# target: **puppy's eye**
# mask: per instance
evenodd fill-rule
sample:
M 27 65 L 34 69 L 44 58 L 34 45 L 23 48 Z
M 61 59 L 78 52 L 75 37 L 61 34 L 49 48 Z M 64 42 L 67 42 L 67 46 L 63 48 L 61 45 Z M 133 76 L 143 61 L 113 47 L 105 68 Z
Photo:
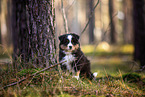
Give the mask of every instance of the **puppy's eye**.
M 71 40 L 72 43 L 75 44 L 77 43 L 77 40 Z
M 66 42 L 69 42 L 69 40 L 66 40 Z

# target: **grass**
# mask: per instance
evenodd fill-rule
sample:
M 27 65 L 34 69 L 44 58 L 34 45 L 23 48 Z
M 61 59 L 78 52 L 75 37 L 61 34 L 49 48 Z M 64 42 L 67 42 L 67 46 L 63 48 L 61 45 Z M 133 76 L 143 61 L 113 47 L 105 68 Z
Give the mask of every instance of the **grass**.
M 133 83 L 129 83 L 123 80 L 123 78 L 114 78 L 106 74 L 106 77 L 98 78 L 97 77 L 96 81 L 90 81 L 87 79 L 76 80 L 76 79 L 71 77 L 71 76 L 64 74 L 60 74 L 60 72 L 51 70 L 53 71 L 48 71 L 41 73 L 38 75 L 25 81 L 22 83 L 15 85 L 17 86 L 10 87 L 0 92 L 1 96 L 9 97 L 14 96 L 22 97 L 26 96 L 33 97 L 55 96 L 62 97 L 68 97 L 73 96 L 71 97 L 78 96 L 82 96 L 86 97 L 91 96 L 91 97 L 100 96 L 102 97 L 107 96 L 129 96 L 140 97 L 144 95 L 143 93 L 144 93 L 142 89 L 144 88 L 142 87 L 137 86 L 137 84 Z M 21 74 L 24 73 L 24 71 L 22 71 Z M 20 79 L 16 79 L 14 80 L 18 80 Z M 19 77 L 21 76 L 16 76 Z M 25 72 L 26 74 L 26 71 Z
M 87 79 L 75 80 L 77 79 L 73 78 L 69 75 L 67 75 L 61 72 L 50 70 L 52 71 L 49 71 L 43 72 L 38 75 L 37 75 L 32 78 L 30 78 L 22 83 L 12 87 L 10 87 L 2 91 L 1 90 L 0 96 L 7 96 L 5 97 L 13 96 L 24 97 L 22 96 L 36 97 L 51 96 L 66 97 L 73 96 L 71 97 L 78 96 L 95 96 L 135 96 L 137 96 L 135 97 L 144 95 L 141 87 L 139 87 L 133 83 L 128 84 L 128 82 L 125 82 L 122 77 L 118 78 L 114 78 L 106 74 L 106 77 L 99 78 L 97 77 L 96 81 L 90 81 Z M 18 78 L 22 78 L 21 77 L 29 72 L 30 74 L 35 71 L 33 69 L 32 72 L 26 70 L 22 70 L 17 76 Z M 18 80 L 20 79 L 15 79 L 15 81 Z
M 140 97 L 145 96 L 145 74 L 143 73 L 134 73 L 134 71 L 140 66 L 136 65 L 133 65 L 132 59 L 133 47 L 132 45 L 118 46 L 111 46 L 106 44 L 104 45 L 107 45 L 108 49 L 101 48 L 102 43 L 99 48 L 97 47 L 94 51 L 94 46 L 82 46 L 82 50 L 85 52 L 86 56 L 90 59 L 91 63 L 91 68 L 92 72 L 98 72 L 98 75 L 95 80 L 90 81 L 90 80 L 84 78 L 77 80 L 70 75 L 62 73 L 60 69 L 60 71 L 54 70 L 56 69 L 51 69 L 47 71 L 42 72 L 32 77 L 28 76 L 31 75 L 42 69 L 36 68 L 38 69 L 25 69 L 19 72 L 15 73 L 6 69 L 6 65 L 1 68 L 0 77 L 0 90 L 0 97 L 13 97 L 11 96 L 18 97 L 47 97 L 51 96 L 60 97 L 77 97 L 75 96 L 84 97 L 115 97 L 119 96 L 128 97 L 132 96 L 135 97 Z M 11 83 L 16 82 L 24 78 L 28 77 L 26 80 L 14 86 L 9 87 L 5 89 L 1 88 Z

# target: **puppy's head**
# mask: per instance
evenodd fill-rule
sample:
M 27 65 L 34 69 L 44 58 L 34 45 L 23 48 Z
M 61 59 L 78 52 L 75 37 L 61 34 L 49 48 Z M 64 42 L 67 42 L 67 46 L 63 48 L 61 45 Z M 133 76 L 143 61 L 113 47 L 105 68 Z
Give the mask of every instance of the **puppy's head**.
M 63 50 L 67 52 L 71 52 L 76 50 L 80 48 L 79 40 L 79 36 L 73 33 L 69 34 L 66 34 L 59 36 L 60 43 L 59 46 L 60 50 Z

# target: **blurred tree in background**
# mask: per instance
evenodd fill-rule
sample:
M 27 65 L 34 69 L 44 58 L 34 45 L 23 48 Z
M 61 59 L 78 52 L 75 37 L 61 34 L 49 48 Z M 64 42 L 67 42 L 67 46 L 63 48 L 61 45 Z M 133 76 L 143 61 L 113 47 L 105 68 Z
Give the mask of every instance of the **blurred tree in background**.
M 132 27 L 133 22 L 132 9 L 133 11 L 132 6 L 132 0 L 123 0 L 123 10 L 124 14 L 123 29 L 123 43 L 126 44 L 132 44 L 133 42 L 133 25 Z
M 1 14 L 0 17 L 0 45 L 2 43 L 1 40 Z M 0 2 L 0 14 L 1 12 L 1 0 Z
M 16 61 L 14 65 L 16 66 L 13 67 L 19 67 L 16 65 L 20 64 L 20 63 L 17 62 L 20 61 L 24 68 L 35 67 L 35 68 L 40 67 L 48 67 L 48 66 L 56 63 L 56 57 L 55 52 L 56 54 L 55 35 L 54 22 L 55 18 L 54 15 L 53 0 L 13 0 L 12 3 L 13 9 L 12 24 L 13 32 L 12 30 L 13 36 L 14 51 L 13 54 L 14 60 Z
M 12 28 L 11 30 L 11 12 L 12 14 L 11 7 L 11 0 L 1 0 L 0 3 L 1 1 L 0 5 L 1 3 L 0 8 L 0 14 L 1 12 L 0 16 L 1 20 L 0 18 L 0 31 L 1 29 L 0 33 L 1 35 L 0 36 L 1 44 L 7 46 L 5 47 L 10 47 L 12 43 L 11 32 Z
M 112 44 L 116 43 L 116 34 L 115 21 L 113 17 L 114 13 L 114 0 L 109 0 L 109 11 L 110 25 L 110 41 Z
M 95 14 L 92 14 L 89 25 L 89 42 L 91 45 L 94 41 L 94 35 L 95 21 Z M 94 0 L 90 0 L 90 2 L 89 0 L 87 4 L 89 4 L 89 10 L 90 8 L 89 12 L 92 12 L 93 10 L 94 4 Z M 88 17 L 90 17 L 90 14 L 88 14 Z
M 134 48 L 135 46 L 134 59 L 137 61 L 139 61 L 141 66 L 139 67 L 143 68 L 145 65 L 145 12 L 144 5 L 145 1 L 143 0 L 138 0 L 140 1 L 136 0 L 133 0 L 133 17 L 134 27 L 133 25 L 134 29 Z

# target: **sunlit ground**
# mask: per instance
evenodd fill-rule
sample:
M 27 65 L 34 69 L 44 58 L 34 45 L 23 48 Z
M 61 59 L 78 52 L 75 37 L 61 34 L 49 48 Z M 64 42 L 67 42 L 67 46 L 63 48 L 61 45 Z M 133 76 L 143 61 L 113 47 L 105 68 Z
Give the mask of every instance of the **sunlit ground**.
M 139 64 L 137 64 L 137 63 L 133 61 L 133 52 L 134 50 L 133 45 L 120 45 L 116 46 L 110 45 L 104 42 L 95 47 L 94 45 L 88 45 L 82 46 L 82 49 L 85 54 L 91 62 L 91 68 L 92 72 L 96 72 L 98 73 L 98 77 L 106 76 L 107 75 L 116 76 L 120 76 L 125 73 L 128 73 L 133 72 L 139 69 Z

